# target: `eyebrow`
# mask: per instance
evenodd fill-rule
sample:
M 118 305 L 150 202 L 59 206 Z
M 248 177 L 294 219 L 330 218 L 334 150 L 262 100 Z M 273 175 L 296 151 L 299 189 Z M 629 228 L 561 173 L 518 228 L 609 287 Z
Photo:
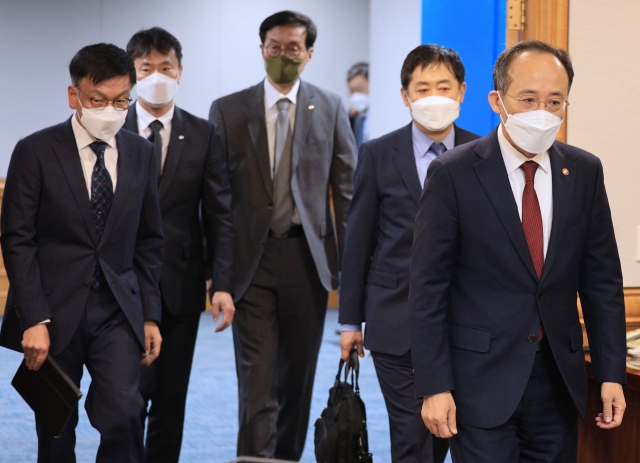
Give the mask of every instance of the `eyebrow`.
M 519 95 L 528 94 L 533 94 L 537 95 L 539 92 L 535 90 L 531 89 L 525 89 L 521 91 L 520 90 Z M 555 96 L 564 96 L 564 93 L 559 91 L 555 91 L 550 93 L 550 95 Z
M 452 81 L 449 79 L 443 79 L 436 82 L 436 85 L 444 83 L 451 84 Z M 420 81 L 416 82 L 416 85 L 428 85 L 431 83 L 424 81 Z
M 109 99 L 103 93 L 95 89 L 90 92 L 98 95 L 90 95 L 90 97 L 97 97 L 95 96 L 105 99 Z M 115 98 L 116 99 L 123 97 L 125 95 L 131 94 L 130 93 L 130 91 L 124 91 Z
M 173 64 L 170 59 L 166 59 L 160 63 L 161 65 L 168 64 Z M 141 65 L 151 65 L 150 61 L 144 60 L 141 63 Z

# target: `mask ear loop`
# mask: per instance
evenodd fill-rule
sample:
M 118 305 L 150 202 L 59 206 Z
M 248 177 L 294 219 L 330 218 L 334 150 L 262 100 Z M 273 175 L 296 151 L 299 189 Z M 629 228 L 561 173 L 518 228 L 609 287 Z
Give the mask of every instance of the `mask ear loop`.
M 507 116 L 507 121 L 509 116 L 509 114 L 505 107 L 499 91 L 496 91 L 497 95 L 498 94 L 500 102 L 503 108 L 505 113 Z M 501 114 L 500 116 L 501 122 L 506 128 L 506 122 L 502 120 Z

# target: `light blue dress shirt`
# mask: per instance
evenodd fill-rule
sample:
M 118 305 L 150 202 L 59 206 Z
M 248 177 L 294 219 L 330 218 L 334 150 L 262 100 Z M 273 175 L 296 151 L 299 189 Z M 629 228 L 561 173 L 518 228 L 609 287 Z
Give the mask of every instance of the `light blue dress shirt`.
M 424 189 L 424 185 L 429 165 L 436 157 L 435 153 L 429 151 L 434 141 L 418 129 L 414 123 L 412 123 L 412 136 L 414 155 L 420 183 Z M 454 147 L 455 137 L 455 128 L 453 125 L 451 130 L 442 141 L 448 151 Z M 350 332 L 361 331 L 361 326 L 357 325 L 341 324 L 341 331 Z

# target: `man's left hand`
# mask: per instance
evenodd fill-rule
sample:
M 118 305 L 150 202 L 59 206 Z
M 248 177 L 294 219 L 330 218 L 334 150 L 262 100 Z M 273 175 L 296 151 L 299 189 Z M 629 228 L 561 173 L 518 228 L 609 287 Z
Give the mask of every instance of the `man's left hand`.
M 222 331 L 231 325 L 235 312 L 235 308 L 232 297 L 228 292 L 218 291 L 212 294 L 211 302 L 213 310 L 213 320 L 217 323 L 220 317 L 220 311 L 223 315 L 222 322 L 216 327 L 215 332 L 218 332 Z
M 162 338 L 160 334 L 159 327 L 155 321 L 145 321 L 144 325 L 145 339 L 145 353 L 142 354 L 142 365 L 149 366 L 159 355 L 162 342 Z
M 601 397 L 603 404 L 603 412 L 598 414 L 596 421 L 597 426 L 602 429 L 611 429 L 621 425 L 626 405 L 626 404 L 621 384 L 608 382 L 603 382 L 601 388 Z

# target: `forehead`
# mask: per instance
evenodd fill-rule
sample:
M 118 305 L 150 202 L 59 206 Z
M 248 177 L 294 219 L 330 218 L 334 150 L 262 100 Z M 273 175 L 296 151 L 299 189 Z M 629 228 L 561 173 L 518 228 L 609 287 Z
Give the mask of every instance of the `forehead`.
M 129 76 L 124 75 L 122 76 L 118 76 L 101 82 L 97 84 L 95 84 L 90 76 L 85 77 L 79 82 L 79 86 L 83 92 L 89 94 L 92 92 L 96 94 L 113 95 L 119 96 L 119 95 L 127 93 L 132 89 L 132 85 Z
M 434 84 L 441 81 L 448 80 L 453 83 L 458 81 L 447 64 L 439 62 L 436 62 L 423 67 L 422 65 L 418 65 L 411 74 L 410 84 L 425 83 Z
M 276 26 L 266 32 L 265 43 L 272 42 L 278 42 L 282 43 L 293 42 L 297 42 L 304 43 L 307 34 L 306 27 L 299 25 L 286 25 L 282 26 Z
M 568 75 L 563 65 L 556 57 L 549 53 L 541 52 L 533 52 L 527 51 L 515 57 L 509 67 L 508 71 L 511 82 L 508 88 L 517 90 L 525 88 L 533 90 L 538 90 L 542 91 L 548 89 L 553 88 L 557 91 L 568 93 Z
M 360 75 L 357 75 L 348 81 L 348 86 L 351 87 L 359 87 L 366 86 L 368 82 L 368 81 L 364 76 Z
M 156 49 L 152 48 L 148 54 L 142 56 L 135 59 L 134 62 L 137 65 L 144 63 L 152 64 L 159 64 L 165 62 L 170 62 L 177 66 L 178 62 L 177 56 L 173 47 L 168 54 L 164 54 L 160 52 Z

